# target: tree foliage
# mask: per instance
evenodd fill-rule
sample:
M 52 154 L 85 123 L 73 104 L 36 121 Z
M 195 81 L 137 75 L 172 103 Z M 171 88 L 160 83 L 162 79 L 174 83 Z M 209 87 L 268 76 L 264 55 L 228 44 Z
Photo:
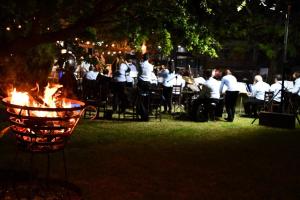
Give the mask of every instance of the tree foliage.
M 9 52 L 21 51 L 44 42 L 50 42 L 58 40 L 64 40 L 67 38 L 81 36 L 95 39 L 95 34 L 99 39 L 115 40 L 128 39 L 133 45 L 137 45 L 145 41 L 139 41 L 142 39 L 153 39 L 156 35 L 157 39 L 146 41 L 149 43 L 156 42 L 151 46 L 161 46 L 165 55 L 170 54 L 173 45 L 180 43 L 187 46 L 191 50 L 211 56 L 216 56 L 216 49 L 220 46 L 205 26 L 200 25 L 193 16 L 189 14 L 188 8 L 190 5 L 189 1 L 183 0 L 167 0 L 163 1 L 155 0 L 151 0 L 143 2 L 135 0 L 129 0 L 125 1 L 117 0 L 106 1 L 102 0 L 88 0 L 84 1 L 78 0 L 45 0 L 41 1 L 37 0 L 28 1 L 2 2 L 0 8 L 0 19 L 2 22 L 0 34 L 0 41 L 8 47 Z M 208 12 L 207 7 L 202 7 L 201 12 Z M 206 0 L 201 0 L 202 4 L 205 4 Z M 4 48 L 0 48 L 0 52 L 4 52 Z
M 235 40 L 246 42 L 249 49 L 254 48 L 265 54 L 267 59 L 274 60 L 279 60 L 283 52 L 284 15 L 287 9 L 287 4 L 291 4 L 290 27 L 289 37 L 288 50 L 288 56 L 297 56 L 297 50 L 300 44 L 299 29 L 299 2 L 295 0 L 286 1 L 282 0 L 166 0 L 150 0 L 146 1 L 132 0 L 39 0 L 30 0 L 26 1 L 0 1 L 0 8 L 0 56 L 24 55 L 33 48 L 41 44 L 54 42 L 58 40 L 73 40 L 77 37 L 93 40 L 118 41 L 126 39 L 131 46 L 138 49 L 145 42 L 150 50 L 159 48 L 164 55 L 169 55 L 177 45 L 185 46 L 189 51 L 211 57 L 217 57 L 219 51 L 224 43 Z

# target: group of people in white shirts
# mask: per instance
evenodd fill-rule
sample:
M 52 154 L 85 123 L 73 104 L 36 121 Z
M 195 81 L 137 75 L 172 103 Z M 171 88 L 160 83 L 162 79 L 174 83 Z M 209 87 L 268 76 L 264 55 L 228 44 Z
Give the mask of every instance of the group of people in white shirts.
M 163 89 L 164 104 L 164 112 L 171 113 L 172 105 L 172 91 L 173 85 L 180 85 L 185 88 L 186 82 L 178 71 L 172 70 L 171 64 L 162 67 L 154 74 L 154 66 L 149 61 L 149 54 L 144 54 L 141 63 L 137 66 L 130 60 L 124 60 L 121 57 L 115 67 L 113 63 L 112 75 L 114 96 L 118 97 L 123 112 L 126 107 L 125 86 L 130 87 L 137 86 L 142 91 L 149 91 L 151 86 L 162 85 Z M 225 120 L 229 122 L 234 121 L 236 103 L 240 90 L 239 85 L 236 78 L 229 69 L 226 69 L 222 78 L 220 71 L 214 69 L 207 80 L 201 77 L 194 78 L 193 86 L 206 85 L 210 90 L 210 99 L 212 103 L 217 105 L 218 108 L 215 115 L 221 117 L 224 103 L 225 105 L 227 116 Z M 254 78 L 254 82 L 248 94 L 249 98 L 244 103 L 244 110 L 247 115 L 257 115 L 257 106 L 263 104 L 265 99 L 265 92 L 270 91 L 274 93 L 274 102 L 280 103 L 281 99 L 281 79 L 280 74 L 276 76 L 272 85 L 270 85 L 263 81 L 262 75 L 256 75 Z M 300 73 L 296 72 L 292 75 L 295 80 L 293 87 L 287 89 L 288 91 L 296 95 L 296 102 L 299 102 L 300 97 Z M 85 76 L 88 79 L 95 80 L 100 72 L 96 71 L 91 65 L 89 70 Z M 225 94 L 223 99 L 221 94 Z M 146 104 L 149 102 L 143 102 Z
M 282 87 L 282 76 L 279 74 L 275 75 L 274 79 L 274 83 L 271 85 L 263 81 L 263 79 L 261 75 L 256 75 L 254 78 L 254 82 L 252 86 L 252 91 L 248 93 L 249 97 L 245 102 L 244 105 L 245 114 L 247 115 L 256 117 L 257 115 L 257 107 L 263 105 L 265 102 L 265 93 L 268 92 L 272 92 L 272 102 L 269 103 L 271 103 L 279 105 L 281 103 L 282 97 L 282 88 L 283 88 L 285 92 L 289 92 L 292 95 L 290 101 L 293 105 L 293 109 L 294 108 L 296 112 L 299 106 L 300 94 L 300 73 L 298 72 L 294 72 L 292 76 L 295 81 L 294 82 L 294 83 L 290 81 L 284 81 L 284 87 Z M 288 84 L 288 83 L 292 83 L 293 84 Z

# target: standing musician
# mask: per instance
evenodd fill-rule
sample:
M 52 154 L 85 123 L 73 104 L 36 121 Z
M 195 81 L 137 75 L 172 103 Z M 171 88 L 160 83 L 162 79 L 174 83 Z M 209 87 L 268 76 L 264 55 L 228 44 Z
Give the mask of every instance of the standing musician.
M 120 108 L 119 112 L 123 113 L 124 112 L 125 112 L 127 102 L 127 98 L 125 93 L 126 79 L 126 71 L 128 70 L 128 66 L 125 61 L 123 57 L 118 57 L 113 64 L 114 65 L 113 78 L 113 91 L 114 95 L 113 106 L 113 110 L 116 111 L 118 104 Z
M 137 86 L 139 90 L 139 97 L 140 97 L 137 108 L 137 111 L 140 116 L 142 121 L 148 121 L 149 119 L 149 112 L 148 108 L 149 102 L 149 95 L 151 83 L 153 69 L 154 69 L 153 65 L 149 62 L 149 54 L 144 54 L 143 57 L 143 61 L 141 64 L 139 73 Z
M 239 92 L 238 85 L 236 77 L 232 75 L 232 72 L 228 69 L 226 69 L 224 73 L 225 73 L 225 75 L 221 80 L 220 91 L 221 95 L 223 90 L 224 85 L 227 86 L 227 89 L 225 93 L 225 106 L 227 114 L 227 118 L 224 119 L 229 122 L 233 122 L 235 114 L 235 109 L 236 103 L 238 96 Z
M 162 86 L 163 84 L 163 96 L 164 102 L 163 100 L 164 109 L 163 113 L 169 112 L 167 113 L 171 114 L 172 106 L 172 99 L 173 81 L 171 81 L 175 78 L 175 74 L 173 73 L 171 69 L 171 65 L 169 64 L 167 68 L 165 68 L 160 72 L 159 77 L 160 75 L 163 79 Z

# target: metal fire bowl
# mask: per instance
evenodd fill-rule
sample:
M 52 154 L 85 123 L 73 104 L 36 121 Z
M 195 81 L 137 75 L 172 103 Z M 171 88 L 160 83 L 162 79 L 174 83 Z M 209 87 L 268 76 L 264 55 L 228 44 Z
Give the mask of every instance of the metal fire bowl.
M 32 107 L 16 105 L 10 103 L 11 99 L 10 96 L 6 98 L 2 99 L 2 103 L 6 106 L 6 111 L 9 117 L 9 121 L 12 123 L 11 130 L 16 134 L 17 143 L 18 147 L 25 151 L 45 153 L 52 152 L 64 149 L 67 142 L 78 122 L 83 112 L 85 107 L 85 103 L 75 100 L 69 99 L 65 99 L 65 102 L 71 103 L 72 107 L 70 108 L 48 108 Z M 56 116 L 52 117 L 45 117 L 37 116 L 36 113 L 43 113 L 45 112 L 52 113 Z

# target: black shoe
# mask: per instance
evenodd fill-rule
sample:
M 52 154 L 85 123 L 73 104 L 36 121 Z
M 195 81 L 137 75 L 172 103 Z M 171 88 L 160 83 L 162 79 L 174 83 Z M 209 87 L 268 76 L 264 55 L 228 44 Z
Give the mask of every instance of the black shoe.
M 226 121 L 229 122 L 233 122 L 233 119 L 229 118 L 225 118 Z

